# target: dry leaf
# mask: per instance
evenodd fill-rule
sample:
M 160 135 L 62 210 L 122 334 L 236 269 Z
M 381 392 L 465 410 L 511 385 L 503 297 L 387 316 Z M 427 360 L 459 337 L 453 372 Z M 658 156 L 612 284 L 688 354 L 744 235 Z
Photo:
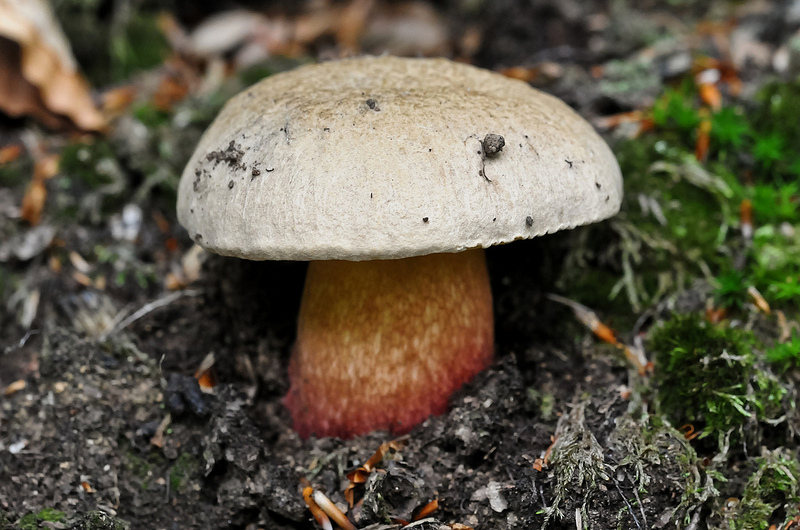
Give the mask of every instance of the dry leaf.
M 6 397 L 10 396 L 19 391 L 24 389 L 26 386 L 26 382 L 23 378 L 18 380 L 11 383 L 5 388 L 4 393 Z
M 125 112 L 135 99 L 138 90 L 133 86 L 129 85 L 110 89 L 104 92 L 102 96 L 102 105 L 103 111 L 106 116 L 117 116 Z
M 342 11 L 336 22 L 336 27 L 335 32 L 336 40 L 343 50 L 350 52 L 357 52 L 360 48 L 359 44 L 366 26 L 367 20 L 374 5 L 374 0 L 352 0 Z
M 0 148 L 0 165 L 6 164 L 11 162 L 17 159 L 21 155 L 22 151 L 22 146 L 18 144 L 14 144 Z
M 539 71 L 535 68 L 528 68 L 519 66 L 507 68 L 500 71 L 501 74 L 507 77 L 520 80 L 526 82 L 532 82 L 537 76 Z
M 429 3 L 417 2 L 406 2 L 388 5 L 379 4 L 372 12 L 367 22 L 360 40 L 361 47 L 372 53 L 387 53 L 400 56 L 448 56 L 452 54 L 452 48 L 446 24 L 442 16 Z M 467 42 L 463 49 L 469 53 L 475 53 L 469 50 L 472 46 Z M 480 34 L 473 31 L 471 37 L 480 39 Z
M 22 219 L 27 221 L 32 225 L 38 225 L 41 220 L 42 212 L 46 201 L 47 193 L 45 181 L 51 178 L 58 172 L 59 162 L 59 157 L 56 153 L 39 158 L 34 165 L 33 177 L 27 188 L 22 200 L 20 215 Z
M 95 131 L 105 128 L 105 120 L 92 101 L 87 83 L 79 73 L 68 42 L 52 12 L 47 0 L 0 0 L 0 71 L 3 81 L 0 85 L 0 108 L 12 116 L 31 115 L 49 127 L 63 127 L 66 123 L 63 117 L 67 117 L 81 129 Z
M 29 184 L 23 197 L 22 202 L 20 216 L 22 219 L 35 226 L 39 224 L 46 199 L 47 193 L 44 181 L 40 180 L 32 180 Z

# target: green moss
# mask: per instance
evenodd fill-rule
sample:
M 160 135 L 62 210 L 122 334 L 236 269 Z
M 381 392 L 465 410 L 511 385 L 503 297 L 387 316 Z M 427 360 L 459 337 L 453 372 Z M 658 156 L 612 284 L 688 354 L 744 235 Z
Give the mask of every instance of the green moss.
M 754 130 L 761 132 L 766 137 L 773 136 L 781 139 L 780 142 L 785 146 L 793 146 L 800 145 L 800 79 L 789 83 L 772 83 L 764 87 L 758 95 L 760 104 L 751 117 Z M 793 160 L 799 156 L 795 149 L 792 153 L 787 153 Z M 783 166 L 786 170 L 792 165 L 787 160 Z
M 788 449 L 782 448 L 772 451 L 764 450 L 762 456 L 755 459 L 756 470 L 748 479 L 739 505 L 740 509 L 730 521 L 730 529 L 735 530 L 765 530 L 772 524 L 787 523 L 796 511 L 800 496 L 798 485 L 800 478 L 800 465 L 796 457 L 790 453 Z
M 140 486 L 142 490 L 147 490 L 149 487 L 149 482 L 153 475 L 152 464 L 147 460 L 129 451 L 125 455 L 124 465 L 126 470 L 136 479 L 140 480 Z
M 38 526 L 38 522 L 39 520 L 36 513 L 32 513 L 23 516 L 18 522 L 18 526 L 23 530 L 35 530 Z
M 777 343 L 772 348 L 765 350 L 765 356 L 766 360 L 774 365 L 781 371 L 786 371 L 790 369 L 800 367 L 800 335 L 793 333 L 790 341 L 785 343 Z
M 172 491 L 179 492 L 184 484 L 186 480 L 190 480 L 198 475 L 200 467 L 198 462 L 190 453 L 182 453 L 175 461 L 169 473 L 170 487 Z
M 710 136 L 715 150 L 719 152 L 727 152 L 728 149 L 740 149 L 750 133 L 750 126 L 743 112 L 739 109 L 732 107 L 726 107 L 711 115 L 711 126 Z
M 112 80 L 127 80 L 133 73 L 161 65 L 169 53 L 170 47 L 165 37 L 158 27 L 158 15 L 150 13 L 134 12 L 123 31 L 119 33 L 112 33 L 110 45 L 111 54 Z
M 717 302 L 729 308 L 745 308 L 748 301 L 747 288 L 756 287 L 776 307 L 791 309 L 800 307 L 800 155 L 792 146 L 800 145 L 800 81 L 772 84 L 763 89 L 754 106 L 748 107 L 732 102 L 713 113 L 703 114 L 702 104 L 692 81 L 688 78 L 675 88 L 669 88 L 657 99 L 649 115 L 655 127 L 634 139 L 618 141 L 614 148 L 625 179 L 625 194 L 620 215 L 593 232 L 592 239 L 576 241 L 557 284 L 568 296 L 607 313 L 639 312 L 671 293 L 688 287 L 699 277 L 717 286 Z M 752 242 L 744 241 L 740 212 L 744 199 L 751 201 L 755 231 Z M 710 146 L 704 162 L 694 158 L 700 123 L 710 122 Z
M 168 124 L 171 117 L 170 113 L 161 109 L 156 108 L 155 106 L 149 103 L 144 103 L 135 107 L 132 112 L 133 116 L 143 124 L 149 128 L 156 128 Z
M 101 162 L 106 159 L 114 159 L 115 155 L 109 144 L 104 141 L 99 140 L 92 143 L 85 143 L 81 142 L 73 143 L 64 148 L 61 154 L 60 169 L 65 176 L 71 179 L 77 179 L 89 187 L 93 189 L 111 182 L 111 178 L 102 169 Z
M 705 276 L 709 270 L 721 269 L 729 258 L 719 250 L 725 239 L 731 216 L 730 196 L 732 191 L 726 178 L 707 172 L 688 152 L 672 147 L 664 140 L 652 138 L 625 142 L 617 146 L 616 152 L 625 178 L 626 192 L 620 215 L 609 223 L 618 240 L 594 252 L 616 250 L 614 255 L 620 266 L 616 273 L 616 282 L 610 294 L 614 297 L 621 294 L 635 311 L 658 301 L 668 293 L 689 287 L 695 278 Z
M 539 391 L 533 387 L 529 387 L 527 390 L 530 407 L 530 410 L 534 412 L 538 412 L 543 421 L 547 422 L 554 418 L 554 414 L 555 398 L 553 394 Z
M 655 102 L 651 114 L 655 125 L 663 129 L 669 129 L 680 132 L 684 138 L 692 138 L 693 134 L 701 119 L 697 108 L 698 106 L 694 99 L 695 92 L 693 83 L 686 81 L 677 89 L 667 89 L 663 95 Z
M 27 156 L 23 156 L 13 161 L 5 164 L 0 164 L 0 187 L 15 188 L 23 185 L 28 181 L 32 172 L 32 162 Z
M 18 525 L 21 530 L 37 530 L 41 522 L 59 522 L 65 519 L 65 513 L 51 508 L 45 508 L 36 513 L 27 514 L 20 519 Z
M 727 308 L 742 308 L 749 298 L 748 291 L 748 285 L 743 273 L 736 270 L 731 270 L 721 274 L 716 278 L 717 284 L 714 290 L 714 297 L 717 303 Z
M 134 9 L 125 9 L 117 6 L 113 9 L 105 2 L 98 0 L 63 0 L 55 3 L 56 14 L 66 33 L 77 58 L 92 83 L 97 86 L 103 86 L 117 82 L 129 80 L 133 73 L 161 65 L 170 53 L 169 44 L 158 26 L 158 13 L 154 12 L 153 6 L 138 6 Z
M 735 329 L 712 325 L 695 315 L 677 315 L 653 332 L 650 347 L 655 359 L 655 381 L 657 385 L 657 400 L 661 411 L 676 424 L 692 423 L 702 427 L 702 436 L 725 433 L 752 419 L 757 420 L 773 418 L 780 409 L 785 390 L 771 375 L 757 368 L 753 351 L 755 339 L 751 333 Z

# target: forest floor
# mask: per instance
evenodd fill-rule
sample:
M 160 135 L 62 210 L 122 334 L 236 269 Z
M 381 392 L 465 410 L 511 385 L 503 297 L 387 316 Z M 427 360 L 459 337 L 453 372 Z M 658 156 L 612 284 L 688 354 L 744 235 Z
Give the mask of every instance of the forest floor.
M 439 507 L 412 529 L 686 529 L 785 530 L 800 523 L 800 413 L 797 409 L 800 349 L 800 1 L 689 2 L 470 0 L 431 2 L 242 2 L 251 12 L 223 19 L 194 2 L 117 2 L 66 0 L 55 3 L 56 14 L 99 104 L 103 125 L 92 132 L 93 106 L 54 111 L 44 97 L 28 102 L 26 117 L 0 117 L 0 471 L 0 529 L 221 528 L 293 530 L 319 528 L 301 495 L 305 481 L 344 508 L 357 528 L 396 529 L 434 499 Z M 626 183 L 621 214 L 602 223 L 487 250 L 496 316 L 496 362 L 453 396 L 449 413 L 428 419 L 391 448 L 365 484 L 356 485 L 353 510 L 346 503 L 347 475 L 393 438 L 380 432 L 348 440 L 299 438 L 282 403 L 306 265 L 298 262 L 250 262 L 211 255 L 198 249 L 177 222 L 174 206 L 178 179 L 198 139 L 225 100 L 258 79 L 303 63 L 340 56 L 346 52 L 446 56 L 501 72 L 561 98 L 597 127 L 617 154 Z M 549 292 L 571 299 L 616 331 L 620 344 L 604 343 Z M 9 77 L 15 65 L 0 64 Z

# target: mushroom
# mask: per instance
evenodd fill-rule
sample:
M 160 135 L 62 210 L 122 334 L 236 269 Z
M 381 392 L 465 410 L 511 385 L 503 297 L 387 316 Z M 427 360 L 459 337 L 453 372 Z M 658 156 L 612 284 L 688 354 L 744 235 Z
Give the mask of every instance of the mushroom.
M 290 389 L 284 401 L 300 435 L 349 437 L 379 429 L 402 434 L 430 416 L 445 412 L 450 395 L 491 363 L 493 355 L 493 309 L 483 248 L 587 224 L 612 216 L 620 209 L 622 180 L 614 155 L 589 124 L 563 102 L 520 81 L 449 60 L 364 57 L 306 66 L 267 78 L 229 100 L 200 141 L 183 174 L 178 191 L 178 219 L 196 241 L 210 252 L 254 260 L 310 260 L 289 369 Z

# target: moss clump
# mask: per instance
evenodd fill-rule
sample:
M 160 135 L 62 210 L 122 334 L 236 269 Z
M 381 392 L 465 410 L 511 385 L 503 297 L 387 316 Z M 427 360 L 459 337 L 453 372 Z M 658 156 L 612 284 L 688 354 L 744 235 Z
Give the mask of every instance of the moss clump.
M 126 470 L 130 472 L 133 477 L 141 481 L 140 486 L 142 490 L 147 490 L 149 487 L 149 482 L 153 474 L 151 463 L 147 460 L 138 456 L 132 452 L 128 452 L 125 456 L 125 460 L 124 465 Z
M 628 312 L 626 306 L 636 312 L 661 300 L 667 293 L 688 288 L 696 277 L 725 268 L 730 257 L 719 251 L 735 207 L 727 196 L 733 193 L 725 178 L 709 173 L 686 148 L 672 146 L 665 138 L 672 135 L 665 132 L 662 136 L 648 136 L 618 143 L 615 150 L 625 181 L 626 192 L 620 214 L 602 227 L 591 227 L 592 237 L 576 243 L 565 261 L 565 270 L 558 282 L 575 298 L 597 309 L 608 308 L 622 314 Z M 619 306 L 611 307 L 607 299 L 614 299 Z
M 800 462 L 785 448 L 780 448 L 773 451 L 764 450 L 763 455 L 755 460 L 757 470 L 748 478 L 739 506 L 739 510 L 730 520 L 730 529 L 735 530 L 766 530 L 771 524 L 788 523 L 795 511 L 800 499 L 800 491 L 798 484 L 800 477 Z
M 793 333 L 790 341 L 785 343 L 780 343 L 776 344 L 765 352 L 766 360 L 776 366 L 779 371 L 784 372 L 794 368 L 800 367 L 800 335 Z
M 718 302 L 728 307 L 740 308 L 748 302 L 747 287 L 755 287 L 776 307 L 800 307 L 800 206 L 796 198 L 800 195 L 800 156 L 793 147 L 800 142 L 800 81 L 769 84 L 761 91 L 754 106 L 746 106 L 735 100 L 727 100 L 719 111 L 709 111 L 702 102 L 692 79 L 688 78 L 674 88 L 667 88 L 656 100 L 648 116 L 650 127 L 635 139 L 619 141 L 613 146 L 625 179 L 626 192 L 620 214 L 600 229 L 593 227 L 592 239 L 574 244 L 558 283 L 568 295 L 596 309 L 624 313 L 627 308 L 611 306 L 609 299 L 629 306 L 635 313 L 662 300 L 667 294 L 690 286 L 696 278 L 703 278 L 718 287 Z M 742 235 L 741 211 L 751 212 L 755 234 L 749 243 Z M 695 155 L 700 133 L 708 129 L 710 146 L 699 161 Z
M 14 188 L 22 185 L 28 181 L 33 169 L 33 164 L 29 157 L 25 156 L 21 156 L 20 158 L 4 164 L 0 164 L 0 187 Z
M 661 412 L 679 425 L 687 422 L 704 424 L 701 436 L 707 436 L 712 433 L 723 434 L 749 421 L 771 418 L 779 413 L 785 389 L 768 373 L 756 368 L 753 350 L 755 339 L 751 332 L 713 325 L 694 315 L 677 315 L 653 332 L 650 349 L 654 352 L 656 366 L 655 375 L 658 392 L 657 397 Z
M 72 527 L 73 530 L 128 530 L 130 527 L 128 523 L 111 517 L 108 515 L 100 511 L 90 511 L 83 517 L 81 521 Z
M 104 141 L 96 141 L 92 143 L 77 142 L 69 145 L 61 152 L 60 169 L 67 177 L 78 179 L 89 188 L 94 189 L 110 183 L 112 179 L 103 169 L 102 164 L 104 160 L 112 160 L 117 157 L 108 143 Z
M 37 530 L 41 522 L 59 522 L 65 519 L 65 513 L 51 508 L 45 508 L 36 513 L 27 514 L 20 519 L 18 525 L 21 530 Z
M 555 395 L 540 391 L 530 386 L 527 390 L 527 394 L 528 400 L 526 404 L 528 409 L 532 412 L 538 413 L 543 421 L 547 422 L 554 418 Z
M 60 164 L 61 175 L 54 183 L 52 195 L 48 199 L 58 216 L 70 220 L 88 221 L 94 224 L 101 224 L 110 213 L 118 210 L 124 202 L 130 198 L 126 196 L 129 188 L 128 176 L 120 164 L 118 157 L 108 142 L 101 140 L 90 142 L 78 142 L 68 145 L 62 152 Z
M 53 3 L 57 17 L 66 33 L 75 54 L 92 84 L 101 86 L 127 80 L 138 71 L 158 67 L 169 56 L 170 46 L 164 34 L 159 28 L 159 16 L 155 9 L 159 2 L 138 2 L 135 9 L 125 9 L 115 5 L 113 9 L 107 3 L 100 0 L 64 0 Z M 160 2 L 165 7 L 170 2 Z
M 587 401 L 575 405 L 571 412 L 562 416 L 557 424 L 550 462 L 556 476 L 555 497 L 549 507 L 545 509 L 545 524 L 553 515 L 563 518 L 562 505 L 565 501 L 583 496 L 581 510 L 584 515 L 591 496 L 596 490 L 598 479 L 604 481 L 609 480 L 604 463 L 603 449 L 585 423 L 585 411 Z
M 175 492 L 179 492 L 187 479 L 190 480 L 197 475 L 199 468 L 199 464 L 195 458 L 188 453 L 182 453 L 174 463 L 170 471 L 169 477 L 171 490 Z

